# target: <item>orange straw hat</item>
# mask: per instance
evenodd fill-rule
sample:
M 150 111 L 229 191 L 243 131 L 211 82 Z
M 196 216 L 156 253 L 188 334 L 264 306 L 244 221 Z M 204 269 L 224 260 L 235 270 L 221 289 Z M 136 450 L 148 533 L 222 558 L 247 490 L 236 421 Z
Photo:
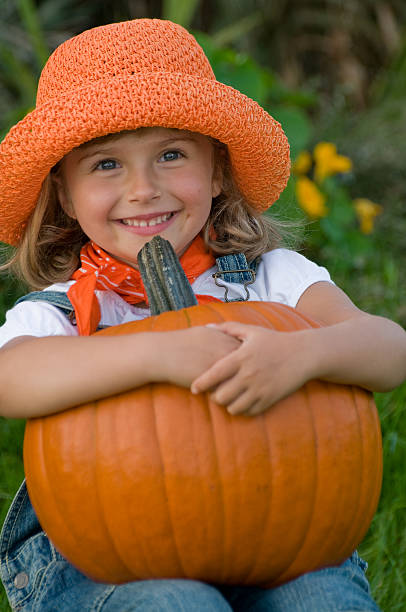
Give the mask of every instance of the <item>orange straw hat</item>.
M 38 87 L 36 108 L 10 130 L 0 146 L 0 240 L 16 246 L 19 242 L 29 217 L 35 206 L 43 182 L 50 170 L 63 156 L 82 143 L 107 134 L 147 126 L 171 127 L 200 133 L 217 139 L 227 145 L 236 182 L 247 200 L 260 211 L 267 209 L 278 197 L 286 185 L 290 169 L 288 141 L 280 125 L 254 101 L 233 88 L 218 82 L 203 51 L 194 38 L 183 27 L 168 21 L 153 19 L 139 19 L 98 27 L 84 32 L 61 44 L 50 57 L 42 72 Z

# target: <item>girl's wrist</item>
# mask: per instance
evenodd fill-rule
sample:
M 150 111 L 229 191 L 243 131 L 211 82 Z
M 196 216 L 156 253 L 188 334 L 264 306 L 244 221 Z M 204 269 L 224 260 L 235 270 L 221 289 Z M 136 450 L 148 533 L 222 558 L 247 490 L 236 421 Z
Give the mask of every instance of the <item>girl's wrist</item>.
M 319 328 L 315 329 L 308 329 L 298 332 L 300 340 L 298 348 L 298 352 L 300 356 L 300 364 L 303 370 L 305 382 L 323 377 L 323 363 L 325 359 L 325 346 L 319 332 Z
M 167 332 L 160 332 L 147 332 L 139 334 L 143 338 L 139 338 L 142 342 L 139 357 L 142 361 L 146 383 L 153 382 L 168 382 L 170 374 L 169 369 L 171 357 L 171 343 Z

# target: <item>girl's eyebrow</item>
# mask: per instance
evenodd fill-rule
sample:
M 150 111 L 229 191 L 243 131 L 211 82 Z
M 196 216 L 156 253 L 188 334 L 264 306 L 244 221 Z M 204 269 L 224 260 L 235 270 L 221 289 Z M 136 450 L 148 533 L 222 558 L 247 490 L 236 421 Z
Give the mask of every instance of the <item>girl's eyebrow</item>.
M 159 144 L 163 146 L 167 146 L 168 144 L 175 143 L 181 141 L 185 141 L 196 142 L 196 138 L 192 135 L 188 135 L 186 134 L 184 135 L 174 136 L 164 140 L 160 141 L 159 140 Z
M 114 153 L 115 151 L 105 143 L 99 145 L 96 143 L 91 143 L 80 146 L 82 154 L 78 161 L 80 162 L 87 158 L 91 157 L 95 155 L 106 155 L 104 154 L 110 155 Z M 189 142 L 196 143 L 196 139 L 193 135 L 183 134 L 178 135 L 174 135 L 168 138 L 157 142 L 157 146 L 163 147 L 178 143 L 184 141 Z
M 100 148 L 96 146 L 98 145 L 89 145 L 89 147 L 88 148 L 83 150 L 81 156 L 78 161 L 80 162 L 87 158 L 100 154 L 104 155 L 105 154 L 110 155 L 112 154 L 112 150 L 108 148 Z

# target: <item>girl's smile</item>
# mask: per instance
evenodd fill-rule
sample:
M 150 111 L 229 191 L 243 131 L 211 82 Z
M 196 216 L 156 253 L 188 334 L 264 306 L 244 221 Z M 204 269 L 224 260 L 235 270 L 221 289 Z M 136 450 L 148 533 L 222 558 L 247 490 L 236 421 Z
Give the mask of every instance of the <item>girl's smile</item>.
M 145 215 L 140 215 L 134 218 L 120 219 L 119 222 L 127 227 L 131 231 L 136 234 L 142 236 L 150 236 L 161 233 L 163 231 L 167 228 L 178 214 L 178 210 L 173 212 L 169 212 L 157 214 L 153 213 Z
M 221 192 L 221 179 L 215 174 L 213 148 L 208 138 L 200 134 L 160 127 L 142 129 L 110 136 L 90 142 L 74 150 L 65 157 L 61 165 L 61 178 L 56 181 L 61 205 L 68 214 L 77 220 L 88 237 L 115 257 L 136 266 L 138 252 L 152 235 L 161 234 L 170 241 L 178 255 L 182 254 L 203 227 L 210 213 L 212 199 Z

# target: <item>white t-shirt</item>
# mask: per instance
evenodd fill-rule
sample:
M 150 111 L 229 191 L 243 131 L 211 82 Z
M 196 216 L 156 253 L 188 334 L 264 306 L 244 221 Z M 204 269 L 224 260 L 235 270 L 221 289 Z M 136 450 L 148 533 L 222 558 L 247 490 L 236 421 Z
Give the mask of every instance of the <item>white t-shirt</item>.
M 249 301 L 273 301 L 295 307 L 303 292 L 314 283 L 321 281 L 332 282 L 328 271 L 298 253 L 285 249 L 276 249 L 263 255 L 259 264 L 255 282 L 248 287 L 250 295 Z M 0 347 L 12 339 L 24 335 L 42 337 L 55 335 L 74 336 L 78 335 L 77 328 L 70 322 L 65 314 L 56 307 L 45 302 L 35 302 L 25 301 L 15 306 L 7 312 L 6 321 L 0 328 Z M 150 315 L 150 310 L 129 304 L 113 291 L 95 291 L 100 304 L 102 326 L 110 326 L 141 319 Z M 212 296 L 224 300 L 225 289 L 217 286 L 212 276 L 218 269 L 214 266 L 198 277 L 192 286 L 196 294 Z M 227 283 L 221 278 L 220 282 L 228 287 L 228 299 L 245 298 L 246 294 L 243 284 Z M 51 285 L 47 290 L 66 292 L 75 281 Z

